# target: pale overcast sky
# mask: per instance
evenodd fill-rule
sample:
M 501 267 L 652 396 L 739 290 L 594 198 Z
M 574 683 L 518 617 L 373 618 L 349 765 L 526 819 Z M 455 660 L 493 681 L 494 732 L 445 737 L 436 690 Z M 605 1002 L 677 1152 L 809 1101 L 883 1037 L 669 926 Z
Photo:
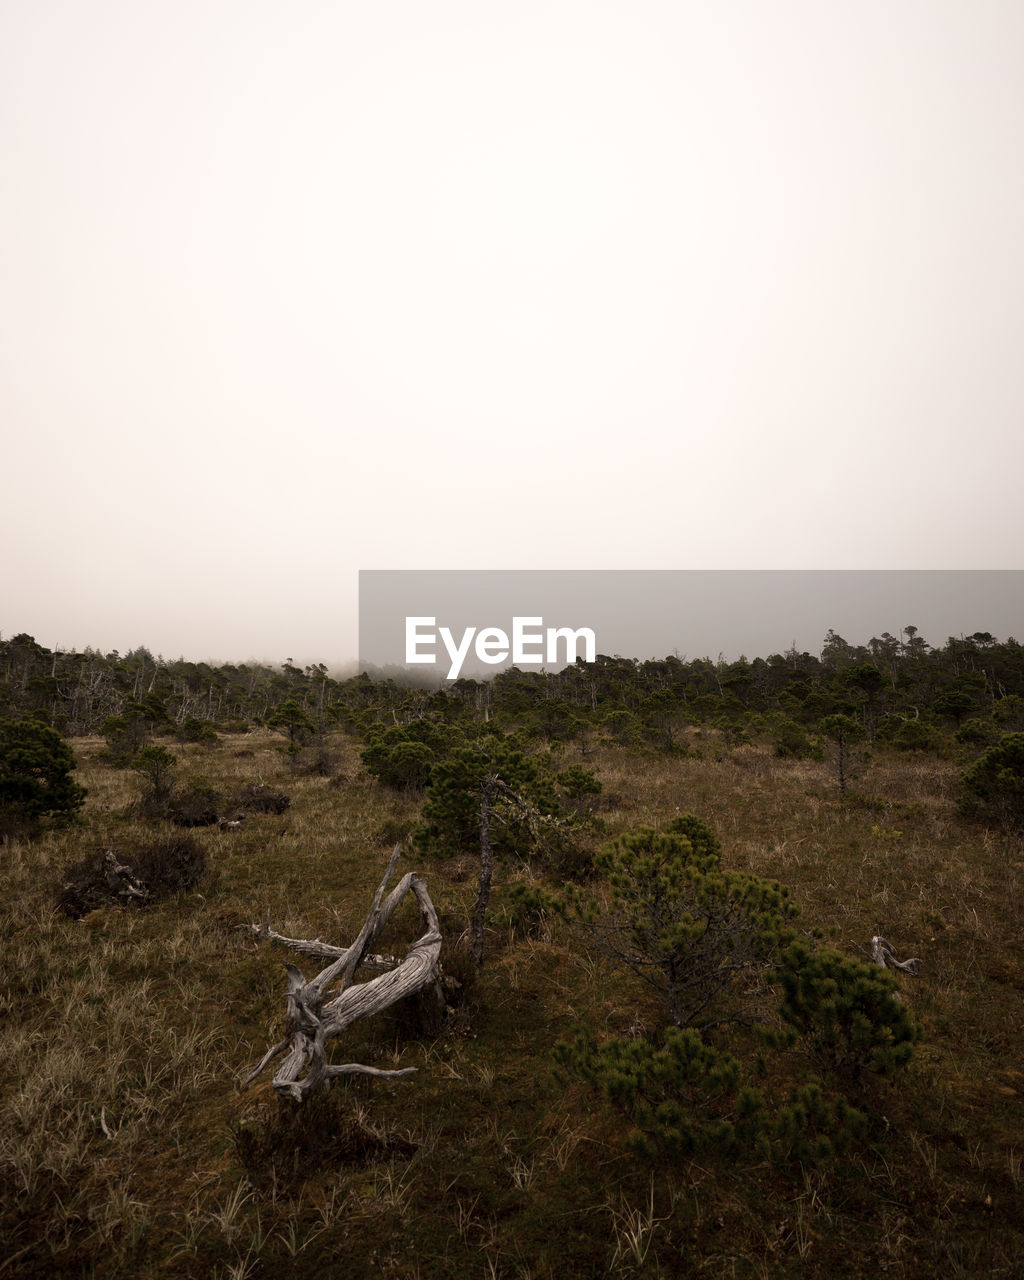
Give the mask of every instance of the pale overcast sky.
M 1024 7 L 1019 0 L 720 0 L 516 0 L 330 0 L 0 0 L 0 632 L 29 631 L 50 647 L 150 648 L 167 656 L 340 661 L 355 655 L 357 569 L 1021 569 L 1024 411 Z

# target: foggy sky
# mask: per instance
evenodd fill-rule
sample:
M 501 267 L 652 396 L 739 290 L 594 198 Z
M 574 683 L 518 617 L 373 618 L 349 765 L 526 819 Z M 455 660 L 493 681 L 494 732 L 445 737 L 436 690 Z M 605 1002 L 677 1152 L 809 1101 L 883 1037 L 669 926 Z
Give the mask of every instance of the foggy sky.
M 1019 569 L 1024 363 L 1024 7 L 1015 0 L 891 0 L 867 3 L 526 0 L 513 6 L 477 0 L 276 3 L 269 0 L 38 0 L 0 5 L 0 633 L 30 632 L 49 647 L 149 648 L 166 656 L 340 661 L 355 656 L 358 569 Z M 963 629 L 997 628 L 971 614 Z
M 1024 571 L 967 570 L 963 571 L 548 571 L 453 572 L 369 571 L 359 575 L 359 666 L 381 669 L 407 667 L 413 677 L 438 683 L 461 674 L 480 679 L 513 664 L 509 645 L 497 642 L 490 656 L 511 655 L 495 663 L 479 660 L 471 642 L 485 628 L 493 627 L 512 637 L 515 618 L 526 619 L 520 630 L 534 639 L 525 643 L 520 668 L 558 670 L 584 654 L 584 640 L 558 645 L 554 662 L 545 654 L 548 628 L 591 629 L 596 653 L 638 658 L 765 657 L 791 649 L 818 654 L 829 630 L 856 646 L 889 633 L 902 640 L 905 628 L 914 627 L 922 641 L 939 649 L 950 639 L 986 630 L 1000 639 L 1024 640 Z M 425 639 L 414 665 L 410 665 L 406 619 L 419 618 L 413 629 Z

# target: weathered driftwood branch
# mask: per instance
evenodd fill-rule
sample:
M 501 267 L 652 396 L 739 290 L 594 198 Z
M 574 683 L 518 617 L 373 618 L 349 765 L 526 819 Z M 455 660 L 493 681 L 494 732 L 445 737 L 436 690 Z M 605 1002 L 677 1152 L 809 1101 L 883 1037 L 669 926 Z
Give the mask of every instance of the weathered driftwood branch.
M 875 963 L 884 968 L 892 968 L 916 976 L 921 962 L 919 958 L 912 958 L 902 961 L 897 960 L 893 951 L 886 939 L 877 935 L 872 937 L 871 944 L 871 956 Z
M 348 953 L 348 948 L 335 946 L 322 941 L 319 937 L 313 940 L 289 938 L 269 928 L 270 912 L 268 908 L 264 924 L 260 926 L 254 924 L 246 927 L 260 938 L 279 942 L 305 955 L 319 959 L 335 959 Z M 395 956 L 373 955 L 367 954 L 363 957 L 362 964 L 384 968 L 395 968 L 400 962 Z
M 288 979 L 286 1002 L 287 1037 L 269 1050 L 246 1079 L 246 1085 L 256 1078 L 270 1062 L 285 1053 L 285 1060 L 272 1080 L 277 1092 L 300 1102 L 335 1076 L 352 1073 L 391 1078 L 412 1074 L 416 1069 L 386 1070 L 358 1064 L 331 1064 L 326 1061 L 325 1043 L 358 1020 L 374 1015 L 437 980 L 441 936 L 436 912 L 424 883 L 412 872 L 407 873 L 385 899 L 384 892 L 400 857 L 400 846 L 396 846 L 360 934 L 348 949 L 313 940 L 286 938 L 269 929 L 269 918 L 263 926 L 249 926 L 259 936 L 273 939 L 303 953 L 332 962 L 308 983 L 297 966 L 285 963 Z M 368 951 L 408 891 L 416 897 L 426 929 L 422 937 L 411 945 L 405 959 L 373 980 L 352 986 L 352 978 L 362 962 L 389 963 L 384 957 L 369 957 Z

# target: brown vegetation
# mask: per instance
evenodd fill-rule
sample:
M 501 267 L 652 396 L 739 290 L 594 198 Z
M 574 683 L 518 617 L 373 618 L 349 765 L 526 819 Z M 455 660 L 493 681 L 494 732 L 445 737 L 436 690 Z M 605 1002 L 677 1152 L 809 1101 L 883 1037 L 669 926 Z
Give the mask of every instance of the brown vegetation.
M 586 757 L 604 786 L 607 837 L 694 812 L 717 832 L 727 867 L 783 881 L 801 908 L 800 928 L 821 928 L 832 946 L 855 956 L 882 934 L 898 954 L 921 958 L 919 977 L 897 976 L 924 1033 L 909 1068 L 871 1093 L 872 1136 L 834 1165 L 781 1168 L 756 1158 L 653 1164 L 629 1153 L 624 1120 L 587 1087 L 555 1077 L 550 1049 L 583 1023 L 599 1036 L 637 1034 L 665 1019 L 657 1004 L 557 917 L 540 934 L 511 926 L 501 904 L 507 884 L 541 879 L 524 860 L 498 864 L 487 925 L 488 964 L 477 974 L 466 956 L 475 875 L 448 863 L 402 860 L 427 881 L 442 924 L 447 1016 L 439 1028 L 409 1008 L 355 1029 L 347 1054 L 385 1069 L 419 1068 L 409 1079 L 336 1081 L 322 1110 L 300 1121 L 266 1081 L 241 1085 L 266 1045 L 280 1038 L 285 979 L 280 955 L 240 927 L 270 911 L 276 928 L 293 937 L 354 937 L 382 871 L 381 839 L 413 825 L 418 799 L 382 789 L 359 770 L 358 745 L 339 735 L 329 745 L 349 781 L 340 786 L 290 771 L 271 740 L 227 738 L 218 746 L 180 745 L 181 773 L 201 772 L 222 795 L 286 782 L 291 807 L 201 834 L 216 879 L 134 912 L 91 904 L 81 920 L 53 911 L 53 895 L 82 854 L 112 848 L 124 854 L 181 833 L 132 813 L 138 780 L 101 762 L 102 739 L 77 739 L 78 780 L 88 787 L 84 826 L 2 846 L 0 1093 L 1 1264 L 11 1276 L 257 1276 L 302 1273 L 409 1277 L 788 1276 L 1015 1276 L 1024 1272 L 1024 1071 L 1019 1057 L 1024 973 L 1021 934 L 1023 840 L 958 817 L 956 764 L 925 754 L 876 752 L 840 801 L 827 761 L 778 759 L 768 743 L 727 748 L 710 732 L 696 757 L 633 756 L 606 744 Z M 382 945 L 400 955 L 422 926 L 413 903 L 398 912 Z

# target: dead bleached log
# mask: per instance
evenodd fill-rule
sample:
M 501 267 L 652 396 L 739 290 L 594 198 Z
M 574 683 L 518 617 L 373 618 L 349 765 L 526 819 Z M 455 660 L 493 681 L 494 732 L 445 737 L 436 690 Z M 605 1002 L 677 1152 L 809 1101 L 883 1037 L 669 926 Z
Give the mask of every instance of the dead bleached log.
M 244 1082 L 253 1081 L 273 1059 L 286 1055 L 273 1080 L 273 1087 L 282 1095 L 300 1102 L 335 1076 L 354 1073 L 390 1078 L 411 1075 L 416 1069 L 386 1070 L 353 1063 L 333 1064 L 326 1061 L 325 1043 L 355 1022 L 378 1013 L 437 980 L 441 938 L 437 915 L 424 882 L 409 871 L 384 899 L 384 894 L 400 857 L 400 846 L 396 846 L 358 938 L 346 949 L 314 940 L 287 938 L 270 930 L 268 922 L 250 927 L 259 936 L 276 940 L 304 954 L 332 961 L 308 983 L 297 966 L 287 964 L 286 1037 L 268 1051 Z M 404 960 L 372 980 L 352 986 L 354 974 L 362 962 L 388 963 L 383 957 L 372 957 L 367 953 L 409 891 L 416 897 L 426 931 L 409 949 Z
M 902 961 L 897 960 L 892 948 L 885 938 L 876 935 L 871 938 L 871 956 L 875 963 L 884 968 L 892 968 L 916 976 L 921 962 L 919 958 L 912 958 Z

